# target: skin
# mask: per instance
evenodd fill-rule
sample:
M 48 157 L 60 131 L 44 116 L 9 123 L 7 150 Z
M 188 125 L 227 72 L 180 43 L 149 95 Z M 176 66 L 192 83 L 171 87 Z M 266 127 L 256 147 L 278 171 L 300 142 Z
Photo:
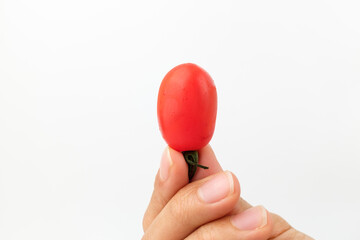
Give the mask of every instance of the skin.
M 252 206 L 240 197 L 240 185 L 235 175 L 229 172 L 224 172 L 219 164 L 211 147 L 207 145 L 199 151 L 200 163 L 210 167 L 207 171 L 199 168 L 191 183 L 188 182 L 187 171 L 187 166 L 181 153 L 169 148 L 165 149 L 162 159 L 161 168 L 156 175 L 153 194 L 143 219 L 143 229 L 144 231 L 143 240 L 176 240 L 185 239 L 189 240 L 198 239 L 224 239 L 259 240 L 268 239 L 283 240 L 287 239 L 304 240 L 311 240 L 312 238 L 298 231 L 291 226 L 283 219 L 279 216 L 264 209 L 265 213 L 266 224 L 254 229 L 237 229 L 232 222 L 232 216 L 241 214 L 246 221 L 246 210 L 251 208 L 256 211 L 264 208 L 258 207 L 252 208 Z M 213 203 L 204 202 L 202 198 L 199 194 L 199 189 L 213 179 L 219 179 L 219 176 L 226 176 L 231 180 L 231 191 L 222 199 Z M 163 171 L 163 169 L 168 169 L 168 171 Z

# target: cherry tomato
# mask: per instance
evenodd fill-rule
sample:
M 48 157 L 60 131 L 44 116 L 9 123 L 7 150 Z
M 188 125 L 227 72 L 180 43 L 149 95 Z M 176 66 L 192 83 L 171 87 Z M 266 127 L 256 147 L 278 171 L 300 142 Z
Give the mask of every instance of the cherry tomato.
M 217 94 L 214 82 L 210 76 L 205 70 L 194 64 L 190 63 L 186 63 L 177 66 L 168 72 L 162 81 L 158 94 L 157 111 L 159 126 L 163 137 L 169 146 L 176 150 L 181 152 L 186 151 L 196 151 L 207 145 L 213 136 L 215 126 L 217 111 Z

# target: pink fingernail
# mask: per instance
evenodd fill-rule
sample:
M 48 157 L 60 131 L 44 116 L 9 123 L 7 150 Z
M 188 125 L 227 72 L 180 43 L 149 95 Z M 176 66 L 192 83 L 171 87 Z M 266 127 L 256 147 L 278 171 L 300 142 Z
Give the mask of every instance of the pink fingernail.
M 239 214 L 235 215 L 231 217 L 231 223 L 237 228 L 241 230 L 253 230 L 264 227 L 267 223 L 267 213 L 266 209 L 262 206 L 257 206 L 249 209 Z
M 169 175 L 170 166 L 172 165 L 172 161 L 170 153 L 169 146 L 168 148 L 167 146 L 162 155 L 160 166 L 160 178 L 162 181 L 166 181 Z
M 227 171 L 222 173 L 221 173 L 214 176 L 200 187 L 198 190 L 198 195 L 204 202 L 209 203 L 213 203 L 222 200 L 234 191 L 234 181 L 231 173 Z

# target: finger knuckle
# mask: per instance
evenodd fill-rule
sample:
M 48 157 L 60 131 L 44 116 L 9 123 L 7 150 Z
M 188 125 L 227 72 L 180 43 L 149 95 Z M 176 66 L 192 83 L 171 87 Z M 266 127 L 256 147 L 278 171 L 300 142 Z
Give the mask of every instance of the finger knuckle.
M 313 240 L 310 237 L 300 232 L 293 228 L 289 228 L 289 229 L 285 231 L 278 236 L 273 239 L 276 240 L 283 240 L 287 239 L 302 240 Z
M 197 230 L 194 233 L 194 239 L 201 240 L 215 240 L 214 231 L 215 229 L 213 228 L 215 227 L 210 224 L 210 225 L 205 227 L 201 227 Z
M 144 232 L 151 223 L 156 216 L 157 215 L 153 213 L 158 213 L 161 209 L 159 208 L 165 206 L 168 200 L 167 199 L 162 193 L 161 191 L 155 191 L 155 189 L 151 197 L 150 203 L 143 217 L 142 225 L 143 227 Z
M 180 190 L 176 197 L 170 205 L 170 210 L 171 214 L 179 223 L 180 224 L 187 224 L 192 221 L 192 217 L 193 218 L 191 209 L 195 202 L 194 199 L 193 195 L 193 191 L 189 189 L 185 189 L 187 190 Z
M 142 220 L 142 224 L 143 232 L 147 231 L 146 230 L 149 225 L 149 221 L 147 217 L 146 218 L 146 214 L 145 214 Z

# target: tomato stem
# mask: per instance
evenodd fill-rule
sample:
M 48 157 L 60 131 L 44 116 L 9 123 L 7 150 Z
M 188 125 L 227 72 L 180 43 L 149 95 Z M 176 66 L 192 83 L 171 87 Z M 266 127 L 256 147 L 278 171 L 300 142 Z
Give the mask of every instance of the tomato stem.
M 189 182 L 193 178 L 196 172 L 198 166 L 199 167 L 204 169 L 208 169 L 209 167 L 201 165 L 197 162 L 199 162 L 198 151 L 184 151 L 182 153 L 186 162 L 188 166 L 188 172 Z

